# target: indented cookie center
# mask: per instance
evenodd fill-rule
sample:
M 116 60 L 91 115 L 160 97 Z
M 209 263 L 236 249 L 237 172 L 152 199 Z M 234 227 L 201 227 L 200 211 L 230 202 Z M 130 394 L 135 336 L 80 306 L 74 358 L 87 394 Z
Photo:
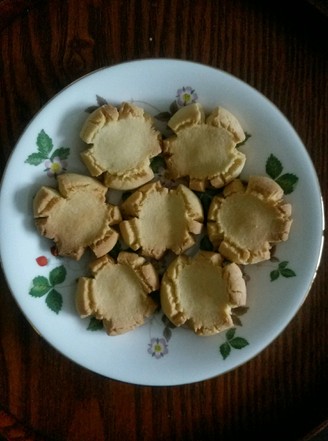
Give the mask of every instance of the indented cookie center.
M 200 179 L 204 179 L 217 174 L 218 170 L 222 172 L 226 171 L 229 167 L 234 156 L 233 150 L 235 146 L 230 134 L 224 129 L 203 124 L 187 128 L 180 131 L 178 137 L 173 141 L 174 147 L 173 153 L 175 165 L 181 176 L 188 175 Z
M 217 322 L 218 312 L 229 308 L 228 303 L 229 301 L 224 281 L 222 278 L 222 268 L 209 264 L 203 264 L 198 261 L 193 264 L 185 266 L 181 272 L 179 282 L 180 298 L 181 306 L 184 311 L 188 311 L 188 315 L 204 323 Z
M 140 222 L 140 237 L 144 247 L 152 249 L 172 248 L 184 240 L 188 226 L 185 211 L 185 205 L 181 195 L 173 192 L 167 193 L 156 193 L 154 192 L 144 199 L 142 209 L 139 216 Z M 165 243 L 163 245 L 163 239 Z
M 270 232 L 277 218 L 277 211 L 274 207 L 269 205 L 264 201 L 250 194 L 248 196 L 242 193 L 233 195 L 223 201 L 218 214 L 218 219 L 220 228 L 224 234 L 226 239 L 231 241 L 237 244 L 241 247 L 250 248 L 252 249 L 270 238 Z
M 107 124 L 96 134 L 94 141 L 94 154 L 96 158 L 100 158 L 101 167 L 110 173 L 122 173 L 127 170 L 135 168 L 147 158 L 151 154 L 153 150 L 154 135 L 151 126 L 145 123 L 144 119 L 130 118 L 118 120 L 114 123 Z
M 93 239 L 99 235 L 99 231 L 104 228 L 104 225 L 107 217 L 107 210 L 106 205 L 92 194 L 88 197 L 88 192 L 81 191 L 71 194 L 69 198 L 64 200 L 52 214 L 52 220 L 53 224 L 60 225 L 61 242 L 72 242 L 73 238 L 75 243 L 80 245 L 92 243 Z M 88 202 L 86 204 L 86 197 Z
M 129 266 L 118 264 L 116 265 L 107 266 L 97 274 L 96 278 L 92 281 L 93 285 L 93 301 L 96 315 L 101 316 L 107 316 L 110 304 L 110 313 L 116 322 L 124 321 L 136 311 L 140 308 L 141 297 L 146 297 L 141 284 L 135 272 Z

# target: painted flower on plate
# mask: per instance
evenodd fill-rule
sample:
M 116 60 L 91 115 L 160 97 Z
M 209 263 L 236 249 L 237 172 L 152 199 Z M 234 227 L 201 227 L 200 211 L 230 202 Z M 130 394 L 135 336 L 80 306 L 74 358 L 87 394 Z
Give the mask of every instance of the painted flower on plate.
M 150 354 L 157 359 L 159 359 L 168 353 L 168 346 L 166 340 L 163 338 L 151 338 L 151 340 L 149 344 L 148 353 Z
M 66 171 L 67 167 L 67 163 L 66 161 L 61 159 L 57 156 L 52 159 L 50 159 L 46 160 L 44 164 L 45 164 L 47 175 L 50 177 L 55 177 L 60 174 Z
M 186 86 L 181 88 L 177 90 L 176 101 L 178 106 L 181 107 L 186 106 L 188 105 L 196 102 L 198 98 L 198 96 L 194 89 L 190 86 Z

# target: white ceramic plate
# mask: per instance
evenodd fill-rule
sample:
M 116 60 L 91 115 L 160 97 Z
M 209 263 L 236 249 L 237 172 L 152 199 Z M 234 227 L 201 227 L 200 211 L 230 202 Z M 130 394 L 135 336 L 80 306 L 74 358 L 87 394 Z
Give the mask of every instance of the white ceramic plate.
M 297 312 L 309 291 L 320 260 L 324 227 L 322 199 L 317 177 L 306 149 L 290 124 L 275 106 L 253 88 L 229 74 L 203 65 L 183 61 L 159 59 L 130 62 L 99 70 L 72 84 L 56 96 L 38 113 L 25 130 L 11 156 L 3 178 L 0 203 L 1 256 L 3 268 L 11 290 L 19 306 L 32 325 L 50 344 L 67 357 L 86 368 L 110 378 L 143 385 L 172 385 L 196 382 L 222 374 L 246 362 L 268 346 L 283 330 Z M 249 138 L 240 148 L 248 157 L 242 177 L 247 178 L 251 174 L 270 175 L 287 186 L 286 200 L 292 204 L 294 220 L 288 242 L 277 245 L 271 261 L 245 267 L 248 293 L 247 308 L 238 311 L 234 318 L 235 326 L 232 330 L 210 337 L 199 337 L 186 329 L 171 328 L 160 311 L 142 327 L 120 336 L 108 337 L 96 321 L 79 318 L 75 311 L 74 300 L 74 288 L 77 277 L 85 274 L 89 256 L 78 262 L 56 257 L 51 252 L 52 243 L 37 234 L 32 217 L 32 198 L 42 184 L 55 186 L 55 179 L 51 175 L 51 171 L 87 172 L 78 155 L 85 147 L 79 139 L 79 131 L 91 108 L 106 101 L 115 104 L 125 101 L 133 101 L 154 115 L 159 124 L 163 125 L 173 102 L 182 105 L 195 101 L 202 103 L 208 110 L 220 104 L 236 115 Z

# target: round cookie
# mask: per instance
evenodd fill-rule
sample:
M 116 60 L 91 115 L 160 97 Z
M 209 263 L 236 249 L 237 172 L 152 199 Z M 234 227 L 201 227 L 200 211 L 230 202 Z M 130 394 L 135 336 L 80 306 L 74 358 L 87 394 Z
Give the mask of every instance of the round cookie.
M 68 173 L 57 176 L 58 190 L 47 186 L 40 187 L 33 200 L 33 207 L 35 223 L 40 234 L 54 241 L 59 255 L 66 256 L 79 260 L 87 248 L 91 248 L 95 255 L 99 257 L 110 251 L 116 243 L 119 235 L 111 226 L 119 223 L 121 219 L 119 207 L 106 203 L 107 188 L 95 179 L 88 176 L 72 173 Z
M 195 242 L 194 236 L 201 232 L 203 224 L 203 210 L 200 201 L 190 189 L 183 185 L 170 189 L 164 187 L 159 181 L 146 185 L 140 188 L 124 201 L 120 208 L 124 219 L 119 225 L 121 234 L 125 243 L 135 251 L 139 250 L 142 255 L 160 259 L 167 250 L 171 250 L 178 255 L 191 247 Z
M 161 152 L 161 135 L 154 127 L 152 117 L 141 108 L 129 103 L 123 103 L 118 109 L 111 105 L 104 105 L 96 110 L 88 117 L 83 126 L 80 135 L 81 139 L 89 144 L 89 148 L 80 154 L 91 175 L 97 177 L 102 176 L 104 183 L 107 187 L 119 190 L 128 190 L 136 188 L 150 181 L 155 176 L 150 166 L 150 159 Z
M 223 258 L 217 253 L 201 251 L 194 257 L 189 257 L 185 255 L 178 256 L 170 265 L 164 275 L 162 280 L 160 293 L 162 310 L 172 323 L 177 326 L 186 326 L 192 329 L 196 334 L 204 336 L 216 334 L 233 326 L 231 314 L 233 308 L 245 305 L 246 301 L 246 286 L 240 268 L 234 263 L 223 265 Z
M 110 256 L 104 256 L 94 261 L 90 266 L 92 273 L 92 277 L 81 277 L 78 281 L 76 296 L 76 307 L 79 314 L 82 318 L 92 316 L 102 321 L 108 335 L 116 335 L 124 333 L 142 325 L 147 317 L 153 314 L 158 305 L 154 301 L 149 294 L 159 288 L 158 276 L 153 266 L 143 258 L 134 253 L 120 252 L 116 263 Z
M 273 244 L 287 240 L 292 222 L 291 215 L 292 210 L 291 205 L 284 200 L 282 188 L 272 179 L 264 176 L 251 176 L 247 184 L 243 184 L 240 180 L 236 180 L 224 188 L 223 195 L 214 197 L 209 208 L 207 228 L 209 237 L 215 248 L 228 260 L 241 264 L 251 264 L 270 259 L 270 251 Z
M 202 107 L 198 102 L 180 109 L 169 120 L 168 124 L 175 134 L 163 141 L 163 151 L 167 166 L 173 179 L 184 177 L 189 177 L 189 187 L 194 190 L 204 191 L 206 187 L 212 186 L 216 188 L 222 187 L 238 176 L 243 169 L 246 159 L 245 155 L 236 149 L 236 145 L 245 140 L 245 135 L 237 119 L 226 109 L 219 107 L 215 108 L 210 115 L 206 118 Z

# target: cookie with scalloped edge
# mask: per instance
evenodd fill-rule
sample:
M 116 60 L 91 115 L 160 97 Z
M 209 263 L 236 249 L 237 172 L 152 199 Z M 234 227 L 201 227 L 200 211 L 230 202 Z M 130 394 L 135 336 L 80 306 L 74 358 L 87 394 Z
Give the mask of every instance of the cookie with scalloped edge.
M 207 228 L 209 237 L 215 248 L 228 260 L 241 264 L 257 263 L 271 258 L 271 251 L 272 245 L 288 239 L 292 221 L 292 205 L 286 202 L 282 188 L 272 179 L 264 176 L 251 176 L 246 184 L 238 179 L 229 184 L 223 191 L 223 195 L 214 197 L 209 208 Z
M 216 107 L 207 118 L 202 107 L 198 102 L 179 109 L 171 118 L 168 124 L 175 134 L 163 141 L 163 151 L 168 169 L 173 179 L 184 177 L 189 177 L 189 187 L 194 190 L 203 191 L 209 186 L 220 188 L 239 176 L 245 164 L 246 156 L 236 148 L 237 144 L 245 140 L 245 134 L 236 117 L 227 110 L 221 107 Z
M 195 241 L 195 235 L 200 234 L 203 226 L 203 210 L 200 202 L 196 195 L 187 187 L 183 185 L 170 189 L 165 187 L 158 181 L 155 182 L 146 185 L 133 192 L 133 194 L 124 201 L 120 208 L 124 219 L 119 226 L 121 234 L 125 243 L 135 251 L 140 250 L 141 255 L 152 257 L 159 259 L 163 256 L 166 250 L 171 250 L 178 255 L 194 245 Z
M 91 249 L 98 258 L 112 249 L 118 240 L 119 233 L 111 227 L 121 222 L 121 215 L 118 207 L 106 202 L 106 196 L 108 189 L 97 180 L 91 177 L 73 173 L 67 173 L 57 176 L 58 189 L 46 186 L 42 186 L 35 195 L 33 203 L 34 218 L 36 226 L 41 235 L 54 241 L 59 255 L 66 256 L 79 260 L 87 248 Z
M 134 253 L 126 252 L 120 252 L 116 261 L 108 256 L 104 256 L 91 263 L 90 268 L 92 272 L 92 277 L 79 277 L 76 294 L 76 307 L 79 314 L 82 318 L 92 316 L 103 321 L 104 328 L 109 335 L 123 334 L 144 324 L 146 318 L 152 315 L 158 306 L 149 294 L 159 288 L 158 276 L 153 266 L 143 258 Z
M 81 157 L 92 176 L 98 177 L 102 176 L 104 184 L 108 187 L 119 190 L 127 190 L 134 189 L 150 181 L 154 176 L 150 163 L 151 158 L 161 153 L 161 134 L 154 126 L 152 117 L 140 107 L 130 103 L 122 103 L 119 108 L 107 104 L 100 107 L 90 114 L 84 124 L 80 133 L 81 139 L 90 146 L 81 153 Z
M 192 257 L 184 255 L 178 256 L 170 265 L 164 274 L 161 285 L 160 295 L 162 310 L 172 323 L 177 326 L 185 326 L 192 329 L 197 335 L 206 336 L 216 334 L 233 326 L 233 321 L 231 315 L 234 308 L 246 305 L 246 285 L 241 271 L 237 264 L 233 263 L 224 264 L 224 258 L 218 253 L 202 251 Z

